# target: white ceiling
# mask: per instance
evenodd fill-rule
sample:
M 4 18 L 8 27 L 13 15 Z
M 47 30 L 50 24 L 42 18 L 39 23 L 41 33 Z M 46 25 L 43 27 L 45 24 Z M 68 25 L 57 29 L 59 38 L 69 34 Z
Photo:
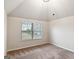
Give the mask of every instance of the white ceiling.
M 25 0 L 4 0 L 4 6 L 7 13 L 8 15 L 11 11 L 12 13 L 12 9 L 13 10 L 20 4 Z
M 51 20 L 60 18 L 69 16 L 73 16 L 74 14 L 74 0 L 51 0 L 48 2 L 43 2 L 43 0 L 23 0 L 25 1 L 21 0 L 10 0 L 12 1 L 8 0 L 5 0 L 5 9 L 7 12 L 9 16 L 21 17 L 25 18 L 29 18 L 41 20 Z M 54 13 L 55 13 L 55 16 L 51 15 Z
M 48 14 L 50 21 L 52 19 L 56 19 L 70 16 L 74 16 L 74 0 L 50 0 L 49 5 L 48 12 L 49 10 Z M 53 11 L 56 15 L 53 17 L 52 15 Z

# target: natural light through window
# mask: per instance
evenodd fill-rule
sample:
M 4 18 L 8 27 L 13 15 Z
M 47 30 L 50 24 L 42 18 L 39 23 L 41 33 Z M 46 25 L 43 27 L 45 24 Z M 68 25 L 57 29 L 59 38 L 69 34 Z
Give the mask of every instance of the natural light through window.
M 22 24 L 22 40 L 27 40 L 38 39 L 42 39 L 43 32 L 42 34 L 43 31 L 42 30 L 42 24 L 40 23 L 35 23 L 29 22 L 25 22 L 23 23 Z

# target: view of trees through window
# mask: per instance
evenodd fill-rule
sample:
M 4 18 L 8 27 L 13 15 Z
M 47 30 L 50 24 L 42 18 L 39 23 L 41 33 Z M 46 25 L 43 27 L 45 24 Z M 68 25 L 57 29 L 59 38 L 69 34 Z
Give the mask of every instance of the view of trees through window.
M 26 22 L 22 23 L 22 40 L 27 40 L 38 39 L 42 39 L 42 25 L 39 23 L 33 23 L 29 22 Z

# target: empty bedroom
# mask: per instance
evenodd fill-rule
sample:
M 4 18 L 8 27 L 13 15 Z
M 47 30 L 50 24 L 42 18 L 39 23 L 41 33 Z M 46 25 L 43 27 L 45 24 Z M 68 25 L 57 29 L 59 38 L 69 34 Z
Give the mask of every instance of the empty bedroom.
M 5 18 L 4 17 L 5 25 L 4 23 L 5 27 L 5 59 L 74 59 L 74 0 L 4 0 L 4 4 L 5 12 L 4 16 Z

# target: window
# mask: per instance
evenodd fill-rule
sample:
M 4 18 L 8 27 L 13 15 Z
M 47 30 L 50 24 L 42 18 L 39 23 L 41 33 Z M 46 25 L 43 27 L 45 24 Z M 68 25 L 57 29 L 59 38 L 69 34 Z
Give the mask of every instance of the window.
M 22 24 L 22 40 L 27 40 L 38 39 L 42 39 L 42 34 L 43 36 L 42 32 L 43 34 L 42 29 L 42 24 L 40 23 L 35 23 L 29 22 L 25 22 L 23 23 Z
M 32 23 L 30 22 L 25 22 L 23 23 L 22 24 L 22 40 L 27 40 L 30 39 L 28 40 L 32 39 Z
M 33 36 L 34 34 L 33 39 L 41 39 L 42 37 L 42 25 L 39 23 L 34 23 L 33 26 Z

